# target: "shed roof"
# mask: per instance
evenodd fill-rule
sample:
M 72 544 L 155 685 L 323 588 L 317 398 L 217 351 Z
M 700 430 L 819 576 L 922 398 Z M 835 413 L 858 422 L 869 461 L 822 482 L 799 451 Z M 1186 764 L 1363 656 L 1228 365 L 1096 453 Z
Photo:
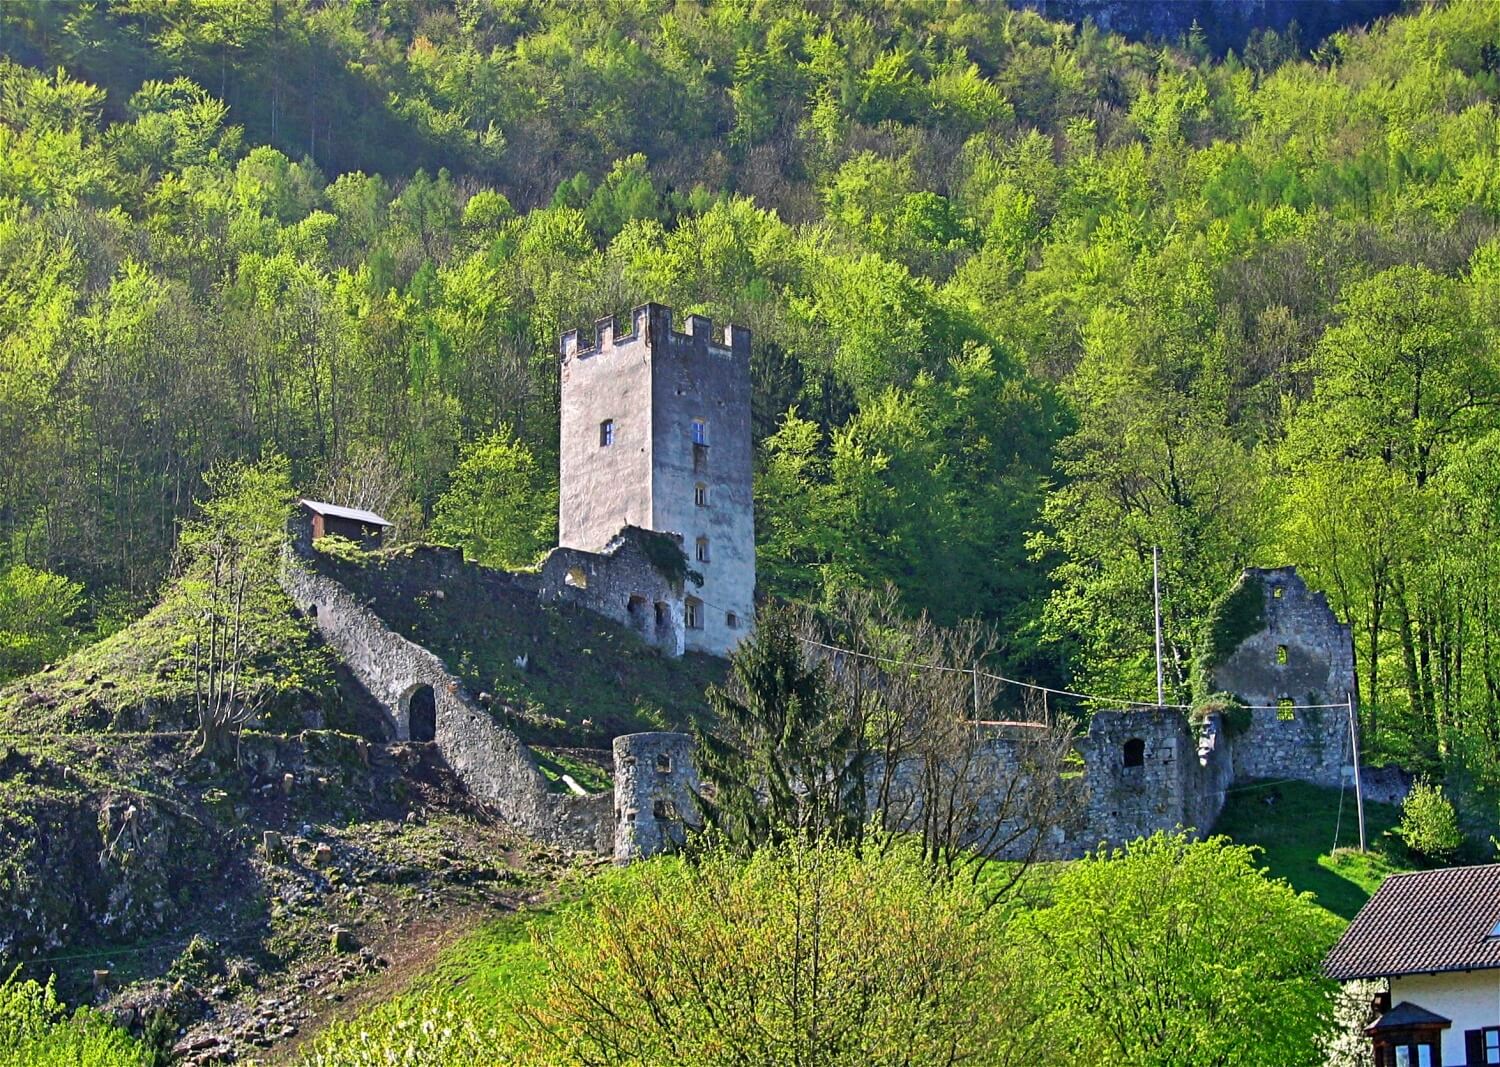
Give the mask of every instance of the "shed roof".
M 1323 963 L 1326 974 L 1337 981 L 1458 971 L 1500 969 L 1500 863 L 1398 874 L 1388 877 L 1355 918 Z
M 314 513 L 346 519 L 371 525 L 390 526 L 390 522 L 374 512 L 337 505 L 305 498 L 300 501 L 301 505 Z

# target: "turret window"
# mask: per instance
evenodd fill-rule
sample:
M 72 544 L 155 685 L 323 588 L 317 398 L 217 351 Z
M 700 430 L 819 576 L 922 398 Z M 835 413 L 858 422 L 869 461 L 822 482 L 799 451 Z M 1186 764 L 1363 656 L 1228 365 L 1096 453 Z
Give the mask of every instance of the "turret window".
M 704 483 L 700 482 L 695 484 L 695 505 L 698 507 L 708 507 L 708 488 Z
M 614 421 L 610 419 L 601 422 L 599 428 L 599 441 L 600 447 L 606 447 L 610 446 L 614 443 L 615 429 Z
M 692 440 L 693 444 L 703 446 L 708 445 L 706 424 L 704 420 L 700 419 L 694 419 L 691 426 Z

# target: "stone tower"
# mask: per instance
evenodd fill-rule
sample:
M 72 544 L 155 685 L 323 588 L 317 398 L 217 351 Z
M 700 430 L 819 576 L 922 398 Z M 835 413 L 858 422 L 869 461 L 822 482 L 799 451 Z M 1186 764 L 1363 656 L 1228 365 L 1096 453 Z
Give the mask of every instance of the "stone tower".
M 702 576 L 702 585 L 686 584 L 682 607 L 686 649 L 726 655 L 746 633 L 752 621 L 755 565 L 752 489 L 749 330 L 729 324 L 716 338 L 710 319 L 688 315 L 681 333 L 673 331 L 672 310 L 656 303 L 636 308 L 625 323 L 609 318 L 598 321 L 593 345 L 581 344 L 576 330 L 562 337 L 559 546 L 599 553 L 628 525 L 678 537 L 691 569 Z

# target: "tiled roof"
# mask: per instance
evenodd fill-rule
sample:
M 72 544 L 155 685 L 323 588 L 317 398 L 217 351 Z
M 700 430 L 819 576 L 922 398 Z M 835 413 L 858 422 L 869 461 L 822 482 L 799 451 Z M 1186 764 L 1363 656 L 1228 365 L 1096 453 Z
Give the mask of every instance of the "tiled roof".
M 299 502 L 313 512 L 327 516 L 333 516 L 371 525 L 390 526 L 389 522 L 377 514 L 370 511 L 340 506 L 304 498 Z
M 1500 922 L 1500 864 L 1484 865 L 1390 875 L 1351 923 L 1324 962 L 1325 974 L 1339 980 L 1500 968 L 1500 936 L 1492 936 Z

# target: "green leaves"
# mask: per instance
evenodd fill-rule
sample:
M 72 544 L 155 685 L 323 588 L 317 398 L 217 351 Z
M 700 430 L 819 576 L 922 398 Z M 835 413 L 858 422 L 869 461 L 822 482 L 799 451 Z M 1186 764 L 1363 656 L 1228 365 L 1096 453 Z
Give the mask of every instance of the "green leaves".
M 433 536 L 464 548 L 467 556 L 485 565 L 501 567 L 527 567 L 555 543 L 557 505 L 554 479 L 543 476 L 533 455 L 508 427 L 466 447 L 449 486 L 437 502 L 432 523 Z

